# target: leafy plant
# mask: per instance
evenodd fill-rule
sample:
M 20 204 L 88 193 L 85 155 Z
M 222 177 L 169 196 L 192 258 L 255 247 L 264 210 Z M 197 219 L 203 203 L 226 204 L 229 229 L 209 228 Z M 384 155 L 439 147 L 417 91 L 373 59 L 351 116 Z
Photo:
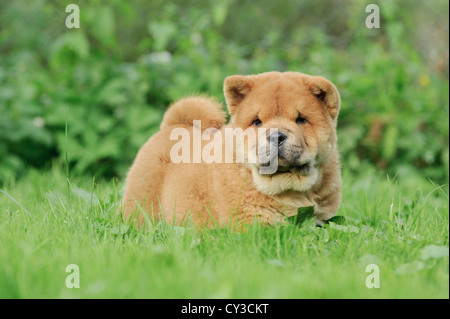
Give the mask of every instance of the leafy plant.
M 332 1 L 306 2 L 288 1 L 283 6 L 264 0 L 258 6 L 231 0 L 211 3 L 184 1 L 167 2 L 161 1 L 80 1 L 81 29 L 67 29 L 64 24 L 65 8 L 62 3 L 42 1 L 0 2 L 0 182 L 24 174 L 29 166 L 44 168 L 56 161 L 64 165 L 66 146 L 72 172 L 78 174 L 86 173 L 108 177 L 124 175 L 140 146 L 158 129 L 164 110 L 176 99 L 192 93 L 206 93 L 222 100 L 222 82 L 227 75 L 289 70 L 326 76 L 338 86 L 342 99 L 338 130 L 342 164 L 356 172 L 368 164 L 393 175 L 407 178 L 414 176 L 433 179 L 439 183 L 448 183 L 449 150 L 448 111 L 448 31 L 434 21 L 448 21 L 448 2 L 436 1 L 432 7 L 419 1 L 411 6 L 404 0 L 381 3 L 382 29 L 367 29 L 364 25 L 366 3 L 354 0 L 343 5 Z M 436 37 L 422 37 L 422 28 L 428 28 Z M 65 138 L 65 117 L 69 119 L 67 145 Z M 428 48 L 433 48 L 436 58 L 430 57 Z

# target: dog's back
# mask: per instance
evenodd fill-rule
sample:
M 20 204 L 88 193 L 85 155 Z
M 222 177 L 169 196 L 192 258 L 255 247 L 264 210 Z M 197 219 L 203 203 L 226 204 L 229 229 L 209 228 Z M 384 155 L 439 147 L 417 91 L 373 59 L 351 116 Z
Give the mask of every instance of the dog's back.
M 183 129 L 189 133 L 189 141 L 191 141 L 193 122 L 201 123 L 200 131 L 207 128 L 220 129 L 225 122 L 226 113 L 222 109 L 222 105 L 211 98 L 199 96 L 192 96 L 180 100 L 171 105 L 166 112 L 160 127 L 160 131 L 150 138 L 142 147 L 128 173 L 127 177 L 123 203 L 124 207 L 124 219 L 136 218 L 141 224 L 144 220 L 144 213 L 153 213 L 153 217 L 157 220 L 161 217 L 161 210 L 165 210 L 165 206 L 174 206 L 174 214 L 167 211 L 164 215 L 166 222 L 178 217 L 175 211 L 183 211 L 183 207 L 175 208 L 178 195 L 180 203 L 186 202 L 185 196 L 197 197 L 200 202 L 202 194 L 197 191 L 202 187 L 195 188 L 195 177 L 204 176 L 201 171 L 206 169 L 205 165 L 192 165 L 184 163 L 173 163 L 170 154 L 172 146 L 179 141 L 170 139 L 171 133 L 176 129 Z M 173 193 L 177 190 L 172 185 L 180 185 L 189 178 L 192 190 L 184 188 L 174 197 Z M 192 160 L 192 149 L 188 158 Z M 185 145 L 191 149 L 193 145 Z M 194 198 L 187 202 L 195 202 Z M 174 204 L 167 205 L 166 201 Z

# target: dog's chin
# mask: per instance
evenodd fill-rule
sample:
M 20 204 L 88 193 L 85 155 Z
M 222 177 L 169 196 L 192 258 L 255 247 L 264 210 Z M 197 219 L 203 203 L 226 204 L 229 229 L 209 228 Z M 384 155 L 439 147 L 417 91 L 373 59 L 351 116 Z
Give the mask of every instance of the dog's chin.
M 257 189 L 263 193 L 270 196 L 277 195 L 289 191 L 293 191 L 304 192 L 309 190 L 319 181 L 319 173 L 318 169 L 309 163 L 306 163 L 301 165 L 283 166 L 279 166 L 275 172 L 268 174 L 262 174 L 259 166 L 252 166 L 252 175 L 254 184 Z

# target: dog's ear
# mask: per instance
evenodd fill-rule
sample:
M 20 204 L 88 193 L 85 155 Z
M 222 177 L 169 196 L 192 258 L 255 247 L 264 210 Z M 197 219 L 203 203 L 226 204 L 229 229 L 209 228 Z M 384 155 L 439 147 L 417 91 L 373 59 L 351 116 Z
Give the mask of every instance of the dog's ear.
M 321 76 L 312 76 L 307 83 L 311 91 L 320 101 L 324 103 L 326 107 L 328 112 L 333 120 L 336 120 L 339 112 L 340 106 L 340 96 L 338 91 L 334 84 L 329 81 Z
M 228 108 L 230 114 L 233 115 L 236 111 L 239 105 L 245 97 L 252 89 L 254 84 L 250 76 L 233 75 L 235 76 L 230 76 L 225 79 L 224 84 L 224 94 Z

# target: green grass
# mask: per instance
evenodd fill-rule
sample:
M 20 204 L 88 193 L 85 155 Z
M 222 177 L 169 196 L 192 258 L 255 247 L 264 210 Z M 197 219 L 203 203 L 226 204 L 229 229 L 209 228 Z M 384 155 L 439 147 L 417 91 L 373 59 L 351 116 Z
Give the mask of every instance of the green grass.
M 360 174 L 344 173 L 344 199 L 338 215 L 345 216 L 348 225 L 331 224 L 319 229 L 310 221 L 298 227 L 292 225 L 269 228 L 253 225 L 246 232 L 236 233 L 226 229 L 196 233 L 189 229 L 162 224 L 153 225 L 150 231 L 125 226 L 115 214 L 114 204 L 120 200 L 122 183 L 100 181 L 95 183 L 87 178 L 75 178 L 70 181 L 70 193 L 68 197 L 66 177 L 62 170 L 54 169 L 47 172 L 30 171 L 26 177 L 16 182 L 7 183 L 0 194 L 0 298 L 449 298 L 449 273 L 448 238 L 449 228 L 448 189 L 413 176 L 389 180 L 383 173 L 371 169 L 361 170 Z M 380 270 L 380 288 L 366 288 L 366 265 L 376 263 Z M 68 264 L 77 264 L 80 270 L 80 288 L 69 289 L 65 285 Z

